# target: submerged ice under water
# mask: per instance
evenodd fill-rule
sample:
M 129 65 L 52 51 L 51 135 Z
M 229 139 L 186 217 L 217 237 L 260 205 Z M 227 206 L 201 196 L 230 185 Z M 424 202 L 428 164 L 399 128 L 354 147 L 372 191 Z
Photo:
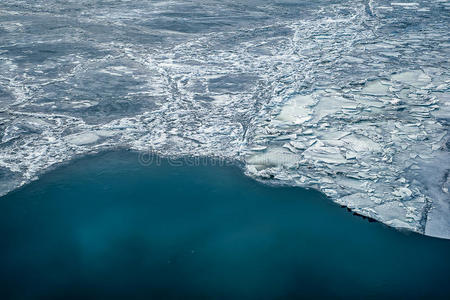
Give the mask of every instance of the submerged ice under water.
M 155 152 L 165 156 L 195 155 L 224 157 L 243 161 L 247 175 L 277 184 L 310 187 L 320 190 L 336 202 L 394 227 L 407 229 L 434 236 L 450 238 L 450 178 L 449 129 L 450 111 L 449 36 L 450 2 L 445 0 L 408 2 L 376 0 L 321 1 L 267 0 L 233 1 L 102 1 L 98 0 L 42 1 L 3 0 L 0 4 L 0 196 L 32 180 L 51 167 L 80 155 L 116 147 Z

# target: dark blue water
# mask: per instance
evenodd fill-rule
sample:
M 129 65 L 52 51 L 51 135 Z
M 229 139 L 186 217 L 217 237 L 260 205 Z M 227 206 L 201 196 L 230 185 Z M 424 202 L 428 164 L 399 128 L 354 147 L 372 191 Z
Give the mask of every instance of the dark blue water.
M 336 296 L 340 297 L 391 296 L 413 298 L 437 296 L 444 298 L 450 296 L 450 241 L 403 233 L 352 215 L 314 191 L 266 186 L 245 177 L 236 166 L 172 166 L 163 160 L 161 166 L 141 166 L 135 153 L 117 152 L 81 159 L 47 174 L 37 181 L 0 199 L 0 286 L 2 299 L 54 299 L 86 298 L 105 299 L 115 298 L 136 299 L 172 298 L 253 298 L 258 299 Z

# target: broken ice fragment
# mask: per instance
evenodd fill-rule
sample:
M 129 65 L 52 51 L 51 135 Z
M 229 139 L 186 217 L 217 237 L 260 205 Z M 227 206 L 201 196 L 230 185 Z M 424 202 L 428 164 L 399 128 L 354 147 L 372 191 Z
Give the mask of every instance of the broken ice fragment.
M 99 138 L 99 136 L 94 133 L 90 132 L 82 132 L 84 133 L 79 133 L 66 136 L 65 139 L 68 142 L 79 146 L 89 144 L 95 143 Z
M 387 85 L 383 84 L 378 80 L 376 81 L 368 82 L 364 88 L 363 87 L 362 93 L 364 94 L 377 96 L 380 95 L 386 95 L 389 87 Z
M 311 95 L 300 95 L 290 99 L 287 105 L 284 106 L 281 111 L 277 118 L 279 120 L 287 122 L 294 124 L 301 124 L 311 119 L 311 114 L 312 112 L 309 106 L 313 105 L 315 101 L 314 100 Z
M 426 74 L 423 72 L 419 70 L 414 70 L 416 71 L 408 71 L 392 75 L 392 80 L 417 87 L 421 87 L 425 86 L 431 82 L 431 78 Z

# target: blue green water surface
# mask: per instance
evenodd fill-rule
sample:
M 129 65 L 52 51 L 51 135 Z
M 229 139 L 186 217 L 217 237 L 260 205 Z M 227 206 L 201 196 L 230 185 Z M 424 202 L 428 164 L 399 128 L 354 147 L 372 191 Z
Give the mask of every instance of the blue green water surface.
M 371 223 L 346 211 L 315 191 L 296 188 L 266 186 L 246 177 L 236 166 L 174 166 L 163 160 L 161 165 L 142 166 L 133 152 L 114 152 L 81 159 L 47 174 L 40 179 L 0 199 L 0 286 L 2 299 L 52 298 L 71 299 L 144 299 L 167 298 L 261 299 L 315 297 L 372 297 L 385 296 L 405 298 L 444 297 L 450 296 L 450 241 L 397 231 L 378 223 Z

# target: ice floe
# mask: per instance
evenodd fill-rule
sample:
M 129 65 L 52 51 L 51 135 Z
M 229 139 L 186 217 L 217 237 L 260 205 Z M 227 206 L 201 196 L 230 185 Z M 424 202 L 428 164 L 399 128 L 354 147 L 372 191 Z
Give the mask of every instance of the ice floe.
M 90 144 L 94 143 L 98 141 L 99 137 L 98 135 L 92 132 L 82 132 L 84 133 L 79 133 L 66 136 L 65 139 L 70 143 L 81 146 L 82 145 Z
M 277 119 L 283 121 L 288 122 L 294 124 L 301 124 L 311 119 L 312 111 L 310 107 L 316 102 L 311 95 L 299 95 L 289 100 L 289 103 L 283 107 Z

